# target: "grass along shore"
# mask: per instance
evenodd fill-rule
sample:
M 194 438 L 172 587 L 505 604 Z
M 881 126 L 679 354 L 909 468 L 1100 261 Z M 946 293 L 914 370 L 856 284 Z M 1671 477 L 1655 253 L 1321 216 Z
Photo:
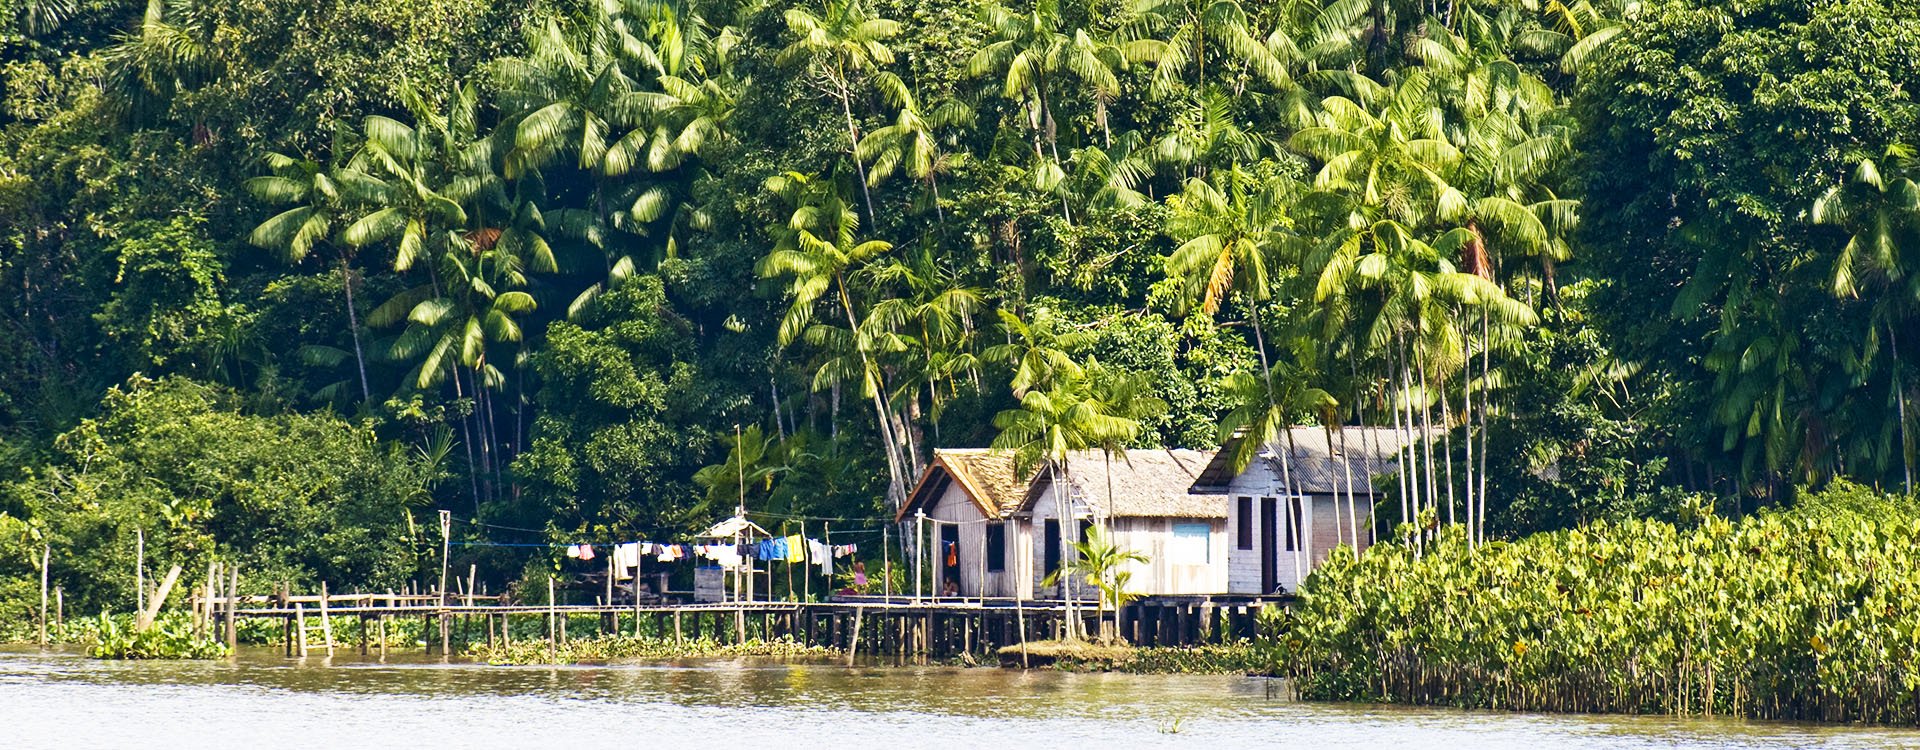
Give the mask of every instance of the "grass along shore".
M 623 635 L 610 635 L 568 640 L 557 644 L 544 640 L 526 640 L 504 645 L 478 646 L 470 653 L 474 659 L 494 665 L 523 665 L 601 663 L 630 660 L 652 660 L 694 658 L 778 657 L 783 658 L 815 657 L 822 658 L 838 656 L 841 652 L 833 648 L 810 646 L 787 640 L 766 640 L 752 639 L 739 643 L 722 643 L 708 638 L 674 640 Z

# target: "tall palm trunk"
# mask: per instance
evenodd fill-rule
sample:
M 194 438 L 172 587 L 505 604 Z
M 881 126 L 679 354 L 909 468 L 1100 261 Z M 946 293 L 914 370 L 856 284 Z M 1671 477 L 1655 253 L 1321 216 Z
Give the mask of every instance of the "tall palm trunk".
M 857 149 L 859 137 L 857 125 L 851 110 L 851 93 L 846 83 L 845 70 L 840 70 L 835 80 L 839 90 L 839 98 L 841 102 L 849 141 L 849 153 L 855 164 L 870 222 L 877 220 L 867 181 L 866 171 L 863 162 L 858 158 Z
M 1064 464 L 1070 459 L 1062 458 L 1055 461 L 1049 470 L 1052 475 L 1052 484 L 1056 507 L 1055 511 L 1060 527 L 1059 542 L 1061 553 L 1061 566 L 1057 571 L 1061 595 L 1065 612 L 1065 637 L 1070 640 L 1077 638 L 1081 629 L 1078 620 L 1072 583 L 1074 575 L 1068 572 L 1072 563 L 1071 555 L 1072 549 L 1069 532 L 1073 527 L 1070 496 L 1072 482 L 1070 468 Z
M 863 377 L 871 377 L 875 382 L 868 384 L 863 382 L 862 387 L 871 386 L 873 403 L 889 470 L 888 496 L 892 509 L 896 511 L 905 506 L 905 486 L 897 437 L 894 432 L 885 395 L 885 384 L 881 381 L 881 375 L 859 340 L 860 321 L 854 309 L 842 275 L 836 274 L 836 286 L 855 346 L 859 352 L 863 370 Z
M 1912 463 L 1914 454 L 1911 442 L 1911 431 L 1907 417 L 1906 399 L 1901 374 L 1902 361 L 1898 352 L 1897 334 L 1890 320 L 1888 326 L 1890 352 L 1892 359 L 1892 383 L 1895 394 L 1897 427 L 1900 433 L 1904 478 L 1904 489 L 1907 494 L 1913 495 L 1913 470 Z
M 1347 448 L 1344 428 L 1337 430 L 1342 458 L 1342 466 L 1346 488 L 1348 524 L 1348 539 L 1354 559 L 1358 561 L 1360 554 L 1357 523 L 1357 504 L 1353 488 L 1354 481 L 1351 466 L 1351 458 Z
M 1479 430 L 1481 437 L 1481 446 L 1478 479 L 1478 493 L 1481 511 L 1477 523 L 1476 536 L 1484 541 L 1487 496 L 1487 464 L 1490 448 L 1486 422 L 1489 409 L 1491 405 L 1492 385 L 1490 362 L 1491 339 L 1489 333 L 1489 314 L 1484 307 L 1482 313 L 1482 397 L 1480 401 Z
M 349 325 L 363 398 L 363 404 L 370 402 L 370 391 L 357 313 L 354 289 L 354 280 L 348 256 L 342 252 L 340 259 Z
M 1465 473 L 1464 495 L 1467 518 L 1469 546 L 1473 547 L 1479 545 L 1477 517 L 1474 465 L 1474 417 L 1472 393 L 1472 369 L 1473 359 L 1471 325 L 1462 335 L 1465 342 L 1465 354 L 1462 369 L 1463 399 L 1462 423 L 1464 430 L 1465 461 L 1463 466 Z
M 1396 447 L 1395 454 L 1396 467 L 1400 470 L 1399 479 L 1396 483 L 1400 498 L 1402 523 L 1412 523 L 1414 518 L 1410 513 L 1410 506 L 1407 480 L 1412 474 L 1407 458 L 1407 451 Z M 1389 397 L 1388 404 L 1393 416 L 1395 434 L 1404 438 L 1408 433 L 1408 427 L 1403 423 L 1401 409 L 1402 399 Z M 1398 390 L 1395 386 L 1400 379 L 1401 364 L 1399 356 L 1399 348 L 1396 343 L 1390 355 L 1388 389 Z
M 1428 497 L 1437 509 L 1439 494 L 1437 484 L 1437 472 L 1433 454 L 1432 405 L 1432 398 L 1424 352 L 1420 351 L 1416 340 L 1414 357 L 1417 368 L 1421 398 L 1421 422 L 1423 450 L 1425 454 L 1425 469 Z M 1450 525 L 1456 523 L 1454 504 L 1450 501 L 1447 507 L 1447 521 Z
M 1300 540 L 1299 530 L 1294 522 L 1293 506 L 1295 502 L 1294 495 L 1294 485 L 1291 475 L 1291 456 L 1293 452 L 1293 439 L 1291 425 L 1281 425 L 1287 436 L 1286 446 L 1275 446 L 1280 456 L 1280 463 L 1283 487 L 1280 499 L 1281 503 L 1280 512 L 1284 521 L 1283 529 L 1288 538 L 1292 540 L 1292 563 L 1296 574 L 1294 579 L 1296 590 L 1303 582 L 1304 575 L 1301 557 L 1305 552 Z

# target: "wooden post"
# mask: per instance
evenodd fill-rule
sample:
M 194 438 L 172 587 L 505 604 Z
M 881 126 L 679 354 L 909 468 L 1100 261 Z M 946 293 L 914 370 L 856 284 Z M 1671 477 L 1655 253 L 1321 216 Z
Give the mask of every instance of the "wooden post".
M 335 644 L 330 616 L 328 586 L 323 580 L 320 585 L 320 591 L 319 604 L 324 642 L 328 657 L 335 656 Z
M 225 640 L 230 650 L 237 648 L 237 614 L 239 594 L 238 582 L 239 578 L 237 564 L 229 573 L 227 608 L 227 615 L 225 623 Z
M 675 609 L 673 613 L 674 637 L 676 648 L 683 647 L 682 614 L 679 609 Z
M 865 607 L 856 605 L 851 637 L 847 663 L 849 667 L 853 666 L 858 651 L 863 615 Z
M 55 607 L 55 622 L 56 628 L 64 628 L 64 600 L 63 587 L 57 585 L 54 589 Z
M 380 655 L 384 661 L 388 653 L 388 615 L 384 614 L 377 615 L 377 623 Z
M 136 620 L 136 630 L 143 631 L 150 628 L 179 577 L 180 569 L 179 565 L 173 565 L 145 609 L 141 611 Z
M 547 580 L 549 597 L 548 620 L 550 661 L 557 661 L 558 630 L 557 615 L 555 600 L 555 586 L 553 577 L 549 575 Z
M 144 551 L 144 529 L 136 529 L 136 560 L 135 569 L 136 613 L 144 612 L 145 606 Z
M 308 648 L 306 634 L 306 626 L 304 608 L 304 604 L 295 602 L 296 620 L 295 628 L 298 644 L 297 652 L 300 657 L 306 657 Z
M 207 574 L 203 588 L 203 595 L 195 608 L 196 634 L 201 637 L 206 637 L 211 631 L 214 620 L 213 612 L 215 592 L 215 581 L 218 574 L 215 562 L 209 561 L 207 568 Z
M 1027 629 L 1024 617 L 1023 600 L 1016 590 L 1015 603 L 1018 636 L 1023 670 L 1030 667 L 1027 646 Z
M 38 629 L 38 637 L 39 645 L 43 647 L 47 645 L 48 637 L 49 571 L 50 557 L 50 543 L 44 545 L 40 562 L 40 607 Z

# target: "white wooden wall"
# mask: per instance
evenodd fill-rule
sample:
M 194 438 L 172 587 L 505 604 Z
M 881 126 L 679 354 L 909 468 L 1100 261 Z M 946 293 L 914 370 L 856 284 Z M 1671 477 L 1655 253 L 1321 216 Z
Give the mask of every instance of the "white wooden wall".
M 1282 484 L 1266 461 L 1256 461 L 1228 487 L 1228 518 L 1225 526 L 1228 554 L 1227 591 L 1239 594 L 1262 594 L 1261 587 L 1261 555 L 1266 543 L 1265 531 L 1260 516 L 1264 498 L 1276 498 L 1279 517 L 1274 533 L 1279 534 L 1276 579 L 1287 591 L 1297 591 L 1302 581 L 1336 544 L 1347 540 L 1347 506 L 1344 494 L 1337 498 L 1327 495 L 1303 496 L 1301 504 L 1301 549 L 1286 551 L 1284 541 L 1289 533 L 1287 503 L 1277 492 Z M 1238 544 L 1240 497 L 1252 497 L 1252 548 L 1242 550 Z M 1372 508 L 1369 496 L 1356 495 L 1356 511 L 1363 551 L 1370 543 L 1367 518 Z
M 984 571 L 986 532 L 985 516 L 956 481 L 949 484 L 943 493 L 923 509 L 928 519 L 922 532 L 931 554 L 926 562 L 934 563 L 935 573 L 926 577 L 933 589 L 923 592 L 929 595 L 939 594 L 941 575 L 952 577 L 956 571 L 945 566 L 945 551 L 939 544 L 941 537 L 940 525 L 932 521 L 958 522 L 959 552 L 958 578 L 961 596 L 978 597 L 983 595 L 991 597 L 1008 597 L 1017 595 L 1013 587 L 1022 580 L 1021 553 L 1023 549 L 1022 524 L 1011 519 L 1005 522 L 1006 535 L 1005 570 L 997 572 Z M 908 568 L 908 576 L 913 575 L 913 568 Z
M 1228 548 L 1227 525 L 1220 519 L 1196 519 L 1127 517 L 1108 520 L 1117 545 L 1141 553 L 1150 559 L 1147 564 L 1129 563 L 1125 568 L 1133 574 L 1127 590 L 1141 595 L 1227 593 Z M 1057 500 L 1051 484 L 1049 491 L 1034 504 L 1032 515 L 1023 523 L 1025 563 L 1029 571 L 1024 580 L 1032 587 L 1022 594 L 1029 597 L 1036 591 L 1049 598 L 1061 596 L 1059 586 L 1043 587 L 1040 582 L 1046 577 L 1045 522 L 1057 515 Z M 1167 551 L 1174 525 L 1179 523 L 1204 523 L 1209 526 L 1207 563 L 1196 565 L 1175 564 Z M 1060 525 L 1069 542 L 1078 542 L 1079 519 L 1075 518 Z M 1075 501 L 1068 513 L 1078 516 L 1086 513 L 1085 504 Z M 1083 583 L 1076 586 L 1076 596 L 1088 596 Z M 1063 562 L 1074 559 L 1069 549 L 1062 557 Z

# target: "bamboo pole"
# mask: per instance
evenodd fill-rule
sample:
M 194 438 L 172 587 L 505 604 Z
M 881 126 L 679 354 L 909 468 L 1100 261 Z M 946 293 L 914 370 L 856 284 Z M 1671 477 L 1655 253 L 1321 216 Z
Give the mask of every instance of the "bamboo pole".
M 308 655 L 308 646 L 304 603 L 296 602 L 295 607 L 296 612 L 295 631 L 297 638 L 297 655 L 303 658 Z
M 237 615 L 239 591 L 239 572 L 236 564 L 229 573 L 227 605 L 227 614 L 225 624 L 225 640 L 230 650 L 237 648 Z
M 134 573 L 135 579 L 136 603 L 136 613 L 145 611 L 146 597 L 144 573 L 144 529 L 136 529 L 136 560 Z
M 38 641 L 40 646 L 45 647 L 48 642 L 48 616 L 50 548 L 50 544 L 43 544 L 43 548 L 40 563 L 40 601 L 38 631 Z
M 335 642 L 331 623 L 328 599 L 328 586 L 324 580 L 320 585 L 320 594 L 319 605 L 324 643 L 328 657 L 333 657 L 335 653 Z M 304 643 L 304 632 L 302 638 Z

